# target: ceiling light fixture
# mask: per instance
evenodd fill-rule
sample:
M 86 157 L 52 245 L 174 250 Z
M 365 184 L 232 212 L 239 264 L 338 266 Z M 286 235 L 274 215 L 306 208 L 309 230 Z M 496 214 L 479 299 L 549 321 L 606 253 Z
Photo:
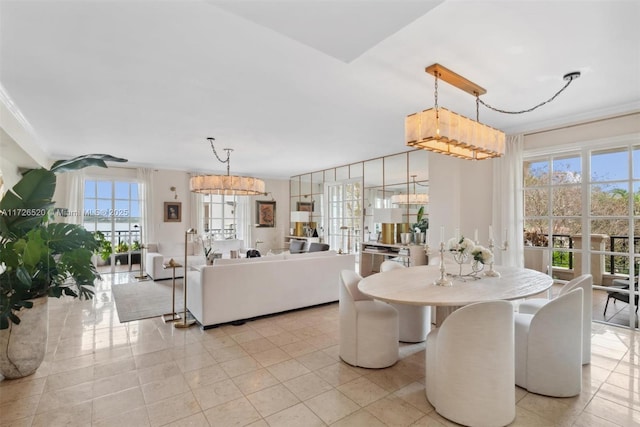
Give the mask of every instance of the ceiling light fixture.
M 216 152 L 213 142 L 214 138 L 210 137 L 206 139 L 210 142 L 213 153 L 219 162 L 227 164 L 227 175 L 199 175 L 190 178 L 190 190 L 197 193 L 219 195 L 265 195 L 265 184 L 263 180 L 252 177 L 230 175 L 230 153 L 234 150 L 229 148 L 222 149 L 227 153 L 226 160 L 221 159 Z
M 479 97 L 487 93 L 485 89 L 450 70 L 438 64 L 434 64 L 424 69 L 427 73 L 435 75 L 435 89 L 434 93 L 435 103 L 433 108 L 407 116 L 405 120 L 405 139 L 406 145 L 464 159 L 479 160 L 503 156 L 505 149 L 505 133 L 499 130 L 483 124 L 479 122 L 479 104 L 495 111 L 507 114 L 520 114 L 532 111 L 556 98 L 572 81 L 580 76 L 580 72 L 573 72 L 566 74 L 563 78 L 567 83 L 555 94 L 550 98 L 529 109 L 517 111 L 509 111 L 498 109 L 482 101 Z M 439 78 L 476 97 L 476 121 L 440 107 L 438 103 L 438 84 Z
M 411 175 L 412 180 L 413 184 L 413 194 L 399 194 L 391 196 L 391 203 L 399 205 L 426 205 L 429 200 L 428 194 L 422 193 L 416 193 L 416 175 Z

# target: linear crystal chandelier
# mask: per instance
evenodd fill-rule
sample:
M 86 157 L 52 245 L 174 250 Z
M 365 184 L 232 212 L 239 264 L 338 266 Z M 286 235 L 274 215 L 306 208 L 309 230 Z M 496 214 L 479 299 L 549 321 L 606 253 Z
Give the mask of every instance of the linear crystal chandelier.
M 438 80 L 442 79 L 459 88 L 476 96 L 485 94 L 486 90 L 472 82 L 438 64 L 426 68 L 426 72 L 435 75 L 435 107 L 427 110 L 407 116 L 405 123 L 405 139 L 406 145 L 460 158 L 479 160 L 498 157 L 504 155 L 505 134 L 501 131 L 438 106 Z
M 572 72 L 564 75 L 563 79 L 567 82 L 559 91 L 546 101 L 542 102 L 531 108 L 519 111 L 507 111 L 496 108 L 482 101 L 479 97 L 487 93 L 485 89 L 450 70 L 438 64 L 434 64 L 424 69 L 428 73 L 435 76 L 435 89 L 434 93 L 435 103 L 433 108 L 407 116 L 405 120 L 405 141 L 406 145 L 456 157 L 465 159 L 478 160 L 494 158 L 504 155 L 505 149 L 505 133 L 499 130 L 483 124 L 479 122 L 479 104 L 500 113 L 511 114 L 520 114 L 532 111 L 552 101 L 576 79 L 580 76 L 580 72 Z M 468 118 L 446 109 L 438 106 L 438 84 L 439 78 L 476 97 L 476 121 Z
M 413 184 L 413 194 L 399 194 L 391 196 L 391 203 L 399 205 L 426 205 L 429 200 L 428 194 L 422 193 L 416 193 L 416 175 L 411 175 L 412 180 Z
M 226 160 L 221 159 L 216 152 L 213 142 L 215 138 L 206 138 L 210 143 L 213 152 L 218 161 L 227 164 L 227 175 L 200 175 L 191 177 L 190 182 L 190 190 L 197 193 L 219 195 L 261 195 L 265 194 L 265 184 L 263 180 L 252 177 L 230 175 L 230 153 L 234 150 L 229 148 L 223 149 L 227 152 Z

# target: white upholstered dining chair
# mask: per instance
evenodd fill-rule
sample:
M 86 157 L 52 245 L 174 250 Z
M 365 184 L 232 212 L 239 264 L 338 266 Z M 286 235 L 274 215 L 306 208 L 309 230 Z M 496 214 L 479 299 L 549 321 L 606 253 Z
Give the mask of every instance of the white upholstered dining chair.
M 582 310 L 583 288 L 576 288 L 545 303 L 535 314 L 515 313 L 515 384 L 534 393 L 556 397 L 570 397 L 580 393 L 582 376 Z
M 431 308 L 427 306 L 422 306 L 394 303 L 390 304 L 398 311 L 399 319 L 399 340 L 402 342 L 414 343 L 424 341 L 431 328 Z M 381 263 L 380 270 L 382 272 L 390 271 L 394 269 L 401 269 L 407 267 L 397 262 L 389 260 Z
M 582 364 L 589 364 L 591 356 L 591 338 L 592 308 L 593 304 L 592 297 L 592 292 L 593 278 L 591 274 L 583 274 L 571 280 L 562 286 L 556 297 L 563 295 L 577 288 L 583 288 L 583 306 L 582 311 L 583 315 L 582 358 Z M 539 309 L 550 301 L 549 299 L 539 298 L 527 299 L 521 302 L 518 307 L 518 312 L 525 314 L 535 314 Z
M 425 383 L 427 398 L 439 414 L 448 419 L 460 424 L 472 426 L 503 426 L 512 422 L 515 417 L 514 341 L 514 312 L 511 303 L 504 301 L 491 301 L 467 305 L 455 311 L 447 317 L 439 328 L 433 330 L 428 334 L 426 342 L 426 364 Z
M 340 336 L 339 355 L 342 360 L 351 365 L 367 368 L 385 368 L 396 363 L 399 356 L 398 333 L 398 313 L 396 309 L 386 303 L 372 299 L 358 290 L 357 286 L 361 279 L 360 275 L 351 270 L 342 270 L 341 275 L 340 295 L 339 306 Z

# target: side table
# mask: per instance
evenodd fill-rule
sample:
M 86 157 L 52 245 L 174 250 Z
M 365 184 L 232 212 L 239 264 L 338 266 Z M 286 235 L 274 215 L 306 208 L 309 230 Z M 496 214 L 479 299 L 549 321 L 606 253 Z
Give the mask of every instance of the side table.
M 176 268 L 182 267 L 181 263 L 176 262 L 172 259 L 167 263 L 163 263 L 163 269 L 172 268 L 172 286 L 173 290 L 172 297 L 172 313 L 163 314 L 162 318 L 164 322 L 173 322 L 181 319 L 180 315 L 176 313 L 175 306 L 175 291 L 176 285 L 175 278 L 176 280 L 175 274 Z

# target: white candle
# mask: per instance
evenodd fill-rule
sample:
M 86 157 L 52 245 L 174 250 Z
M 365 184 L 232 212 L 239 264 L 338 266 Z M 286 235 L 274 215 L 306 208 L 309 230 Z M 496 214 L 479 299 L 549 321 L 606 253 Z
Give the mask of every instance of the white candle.
M 456 228 L 455 230 L 454 237 L 457 239 L 455 240 L 459 240 L 459 228 Z
M 444 243 L 444 226 L 441 226 L 440 229 L 440 243 Z
M 493 239 L 493 236 L 492 225 L 489 225 L 489 239 Z
M 426 245 L 429 246 L 430 240 L 430 232 L 428 228 L 426 231 Z
M 477 227 L 474 231 L 474 242 L 478 242 L 478 232 Z
M 506 243 L 508 240 L 508 229 L 509 228 L 505 227 L 504 234 L 504 242 Z

